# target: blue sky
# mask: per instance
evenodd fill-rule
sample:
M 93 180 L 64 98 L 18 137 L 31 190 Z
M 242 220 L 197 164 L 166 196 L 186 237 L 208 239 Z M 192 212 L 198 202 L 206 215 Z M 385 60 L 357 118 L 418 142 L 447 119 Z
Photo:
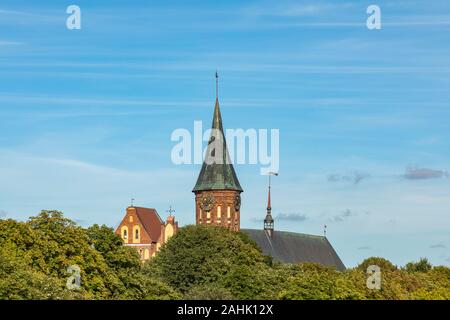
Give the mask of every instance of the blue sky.
M 155 207 L 163 217 L 171 204 L 181 225 L 194 223 L 194 198 L 191 192 L 199 171 L 199 165 L 175 166 L 170 159 L 172 131 L 178 128 L 193 129 L 194 120 L 203 120 L 206 127 L 211 123 L 215 94 L 214 71 L 219 69 L 222 116 L 226 128 L 280 129 L 280 175 L 273 180 L 272 203 L 277 229 L 322 235 L 324 223 L 328 226 L 327 236 L 347 266 L 352 266 L 369 256 L 383 256 L 398 264 L 428 256 L 433 264 L 450 265 L 450 141 L 450 5 L 448 1 L 171 1 L 143 1 L 138 5 L 129 1 L 1 1 L 0 9 L 0 216 L 24 220 L 42 209 L 58 209 L 85 226 L 96 223 L 116 226 L 133 196 L 137 205 Z M 260 165 L 235 165 L 243 189 L 241 226 L 260 229 L 265 214 L 267 177 L 259 175 Z M 371 4 L 380 5 L 382 17 L 382 30 L 366 29 L 366 8 Z M 81 7 L 82 30 L 68 30 L 66 9 L 72 3 Z

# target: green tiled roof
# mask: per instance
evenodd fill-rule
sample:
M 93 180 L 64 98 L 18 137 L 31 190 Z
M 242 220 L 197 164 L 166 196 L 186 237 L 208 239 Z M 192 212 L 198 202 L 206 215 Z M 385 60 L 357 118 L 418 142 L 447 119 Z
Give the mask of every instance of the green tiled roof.
M 243 192 L 233 167 L 229 159 L 230 159 L 226 144 L 218 98 L 216 98 L 213 120 L 212 125 L 212 129 L 219 130 L 223 137 L 223 159 L 222 163 L 215 163 L 207 164 L 205 161 L 203 164 L 195 186 L 192 191 L 194 192 L 208 190 L 235 190 L 241 192 Z M 208 147 L 212 142 L 211 138 Z

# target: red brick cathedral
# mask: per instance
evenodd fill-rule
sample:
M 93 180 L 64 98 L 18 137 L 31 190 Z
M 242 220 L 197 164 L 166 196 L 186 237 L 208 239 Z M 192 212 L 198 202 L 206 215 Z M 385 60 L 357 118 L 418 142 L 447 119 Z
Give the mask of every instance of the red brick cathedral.
M 240 231 L 240 212 L 241 200 L 240 193 L 243 192 L 230 159 L 226 144 L 218 98 L 216 98 L 215 106 L 212 125 L 212 134 L 208 144 L 205 160 L 203 164 L 196 184 L 193 189 L 195 195 L 196 223 L 199 224 L 222 226 L 235 231 Z M 209 155 L 215 156 L 215 152 L 219 152 L 221 161 L 212 162 L 206 160 Z M 220 141 L 220 143 L 213 143 L 216 141 Z
M 230 159 L 225 138 L 217 92 L 218 86 L 218 77 L 216 72 L 216 99 L 212 124 L 212 132 L 208 144 L 205 158 L 196 183 L 192 191 L 195 195 L 196 225 L 219 226 L 245 233 L 255 241 L 265 255 L 269 255 L 276 261 L 286 263 L 313 262 L 334 266 L 339 270 L 345 270 L 344 265 L 325 236 L 320 236 L 274 230 L 274 219 L 271 213 L 270 182 L 269 187 L 267 210 L 264 219 L 261 218 L 261 229 L 240 229 L 240 223 L 241 193 L 243 192 Z M 120 235 L 125 245 L 133 247 L 138 251 L 143 261 L 155 256 L 159 250 L 178 230 L 178 224 L 169 209 L 169 216 L 166 221 L 162 220 L 155 209 L 136 207 L 132 206 L 127 208 L 125 216 L 116 230 L 116 234 Z

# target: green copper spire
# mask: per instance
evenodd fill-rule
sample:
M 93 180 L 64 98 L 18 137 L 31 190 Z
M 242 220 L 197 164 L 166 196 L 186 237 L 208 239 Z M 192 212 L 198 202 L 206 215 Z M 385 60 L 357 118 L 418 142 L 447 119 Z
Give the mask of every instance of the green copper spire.
M 238 180 L 232 164 L 231 163 L 227 147 L 222 122 L 218 97 L 217 96 L 215 106 L 212 124 L 212 129 L 223 136 L 223 142 L 222 146 L 223 150 L 223 161 L 220 163 L 210 163 L 204 162 L 201 169 L 197 182 L 192 192 L 208 190 L 235 190 L 243 193 L 243 191 Z M 209 154 L 209 149 L 214 138 L 212 134 L 208 144 L 207 155 Z M 216 72 L 216 74 L 216 80 L 218 77 Z M 213 151 L 213 156 L 215 151 Z

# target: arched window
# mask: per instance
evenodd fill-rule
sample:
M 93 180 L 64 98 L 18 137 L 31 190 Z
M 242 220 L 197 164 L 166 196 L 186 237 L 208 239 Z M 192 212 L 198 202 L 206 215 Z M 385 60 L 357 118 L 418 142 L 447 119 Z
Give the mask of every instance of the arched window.
M 218 206 L 217 209 L 217 218 L 220 219 L 221 217 L 221 206 Z
M 130 239 L 132 239 L 133 243 L 140 243 L 140 227 L 139 225 L 135 225 L 133 228 L 132 235 L 131 233 Z
M 129 240 L 127 239 L 129 238 L 128 227 L 126 226 L 122 226 L 121 229 L 121 236 L 124 242 L 124 243 L 128 243 Z

